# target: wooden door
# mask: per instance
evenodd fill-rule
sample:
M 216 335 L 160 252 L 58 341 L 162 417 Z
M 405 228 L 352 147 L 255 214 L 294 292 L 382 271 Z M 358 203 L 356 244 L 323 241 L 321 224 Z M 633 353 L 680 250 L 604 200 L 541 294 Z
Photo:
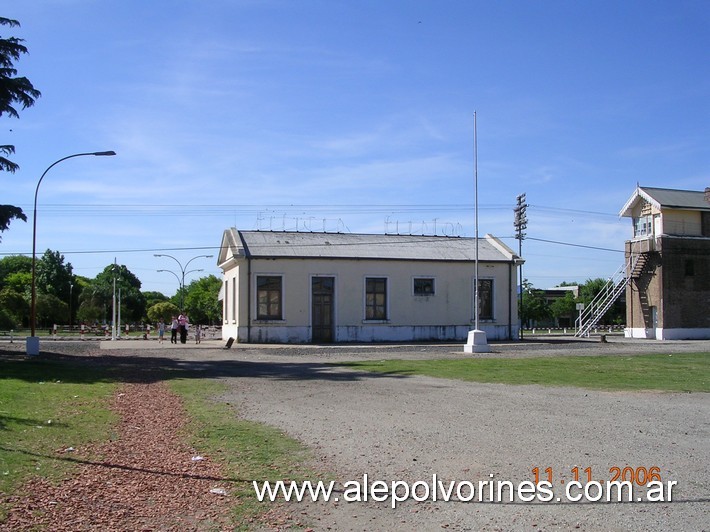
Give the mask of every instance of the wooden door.
M 311 314 L 312 326 L 312 343 L 329 343 L 334 341 L 334 291 L 335 281 L 334 277 L 312 277 L 312 310 Z

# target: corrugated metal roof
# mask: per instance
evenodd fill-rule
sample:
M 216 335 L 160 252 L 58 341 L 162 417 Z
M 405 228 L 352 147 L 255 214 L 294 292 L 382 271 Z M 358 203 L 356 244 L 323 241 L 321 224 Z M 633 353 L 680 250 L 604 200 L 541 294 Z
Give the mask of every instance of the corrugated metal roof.
M 698 210 L 710 211 L 710 204 L 705 198 L 705 193 L 701 191 L 678 190 L 661 188 L 647 187 L 638 187 L 619 214 L 622 216 L 631 216 L 631 210 L 638 200 L 642 198 L 658 208 Z
M 248 253 L 252 258 L 324 258 L 357 259 L 391 259 L 454 261 L 475 261 L 475 239 L 469 238 L 406 235 L 391 235 L 336 233 L 321 233 L 262 231 L 239 231 Z M 479 241 L 479 261 L 511 261 L 518 256 L 497 239 L 489 235 Z
M 703 191 L 676 190 L 659 188 L 641 187 L 641 190 L 656 201 L 660 206 L 670 208 L 710 210 L 710 204 L 705 199 L 705 195 Z

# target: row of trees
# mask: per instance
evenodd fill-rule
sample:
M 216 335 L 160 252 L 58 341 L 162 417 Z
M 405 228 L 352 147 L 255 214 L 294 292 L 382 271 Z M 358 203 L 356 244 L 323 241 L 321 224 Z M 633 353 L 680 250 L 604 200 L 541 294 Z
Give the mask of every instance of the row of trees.
M 50 327 L 54 324 L 111 323 L 115 279 L 116 294 L 120 299 L 121 321 L 125 323 L 155 323 L 161 318 L 167 321 L 182 310 L 188 314 L 192 323 L 210 324 L 219 323 L 221 319 L 221 305 L 217 298 L 221 282 L 216 276 L 212 275 L 195 280 L 171 298 L 159 292 L 141 291 L 141 282 L 125 265 L 109 264 L 93 279 L 74 275 L 71 263 L 65 263 L 64 256 L 48 249 L 36 262 L 36 321 L 39 328 Z M 31 278 L 32 261 L 30 257 L 15 255 L 0 259 L 0 329 L 15 329 L 28 327 L 30 318 Z M 180 301 L 184 299 L 184 309 L 179 308 Z
M 534 288 L 531 283 L 526 280 L 523 281 L 523 295 L 520 313 L 522 323 L 525 328 L 554 326 L 572 326 L 578 314 L 576 307 L 577 303 L 583 303 L 587 305 L 602 291 L 607 282 L 604 278 L 588 279 L 584 284 L 565 282 L 559 286 L 579 286 L 577 298 L 571 290 L 562 297 L 549 301 L 544 290 Z M 617 300 L 605 314 L 600 322 L 601 325 L 619 325 L 625 323 L 625 303 L 621 300 Z

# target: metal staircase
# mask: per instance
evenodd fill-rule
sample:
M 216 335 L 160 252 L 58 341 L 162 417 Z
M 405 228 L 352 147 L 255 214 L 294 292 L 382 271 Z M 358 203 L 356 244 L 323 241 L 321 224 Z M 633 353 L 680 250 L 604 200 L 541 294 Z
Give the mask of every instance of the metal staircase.
M 643 273 L 648 257 L 648 253 L 639 253 L 631 256 L 628 261 L 619 268 L 609 279 L 604 287 L 586 307 L 581 312 L 575 322 L 576 331 L 575 336 L 580 337 L 588 336 L 590 332 L 598 323 L 611 306 L 625 290 L 626 286 L 632 278 L 637 278 Z

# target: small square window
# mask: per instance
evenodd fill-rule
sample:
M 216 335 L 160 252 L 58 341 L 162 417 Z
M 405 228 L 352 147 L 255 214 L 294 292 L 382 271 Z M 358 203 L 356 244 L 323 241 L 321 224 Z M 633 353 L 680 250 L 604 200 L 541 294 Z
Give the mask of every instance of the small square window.
M 413 278 L 413 292 L 415 296 L 429 296 L 434 295 L 435 291 L 435 287 L 434 278 Z

